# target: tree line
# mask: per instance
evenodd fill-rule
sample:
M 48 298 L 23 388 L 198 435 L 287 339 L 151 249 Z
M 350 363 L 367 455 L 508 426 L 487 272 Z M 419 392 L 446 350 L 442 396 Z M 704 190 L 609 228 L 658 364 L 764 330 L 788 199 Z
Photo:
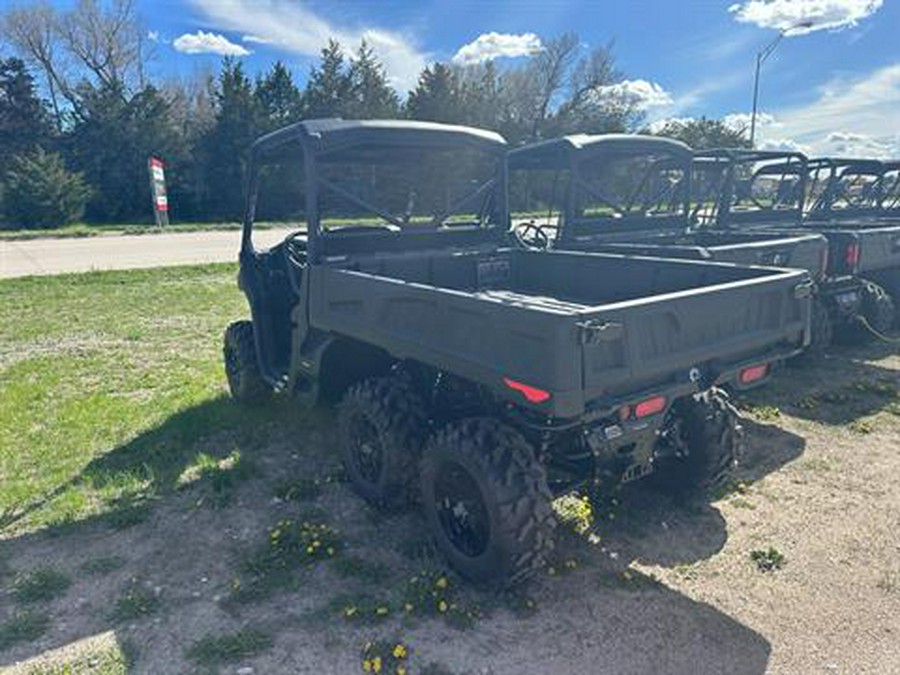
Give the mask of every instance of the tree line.
M 218 72 L 185 79 L 149 77 L 154 47 L 136 13 L 133 0 L 80 0 L 65 11 L 34 3 L 7 10 L 0 20 L 0 36 L 14 55 L 0 62 L 0 213 L 8 226 L 52 226 L 81 219 L 91 222 L 143 222 L 151 218 L 147 160 L 152 154 L 166 161 L 169 202 L 176 220 L 234 220 L 241 217 L 246 151 L 257 136 L 307 117 L 404 118 L 470 125 L 499 131 L 512 145 L 574 132 L 601 133 L 639 131 L 645 117 L 637 103 L 609 88 L 623 79 L 610 44 L 586 52 L 574 32 L 545 40 L 541 51 L 503 70 L 491 62 L 467 66 L 439 62 L 428 65 L 404 99 L 391 85 L 387 73 L 370 46 L 363 42 L 350 53 L 333 39 L 323 48 L 302 89 L 287 66 L 279 61 L 257 77 L 249 76 L 240 60 L 225 57 Z M 722 123 L 703 119 L 699 129 L 695 123 L 669 125 L 660 132 L 704 145 L 704 135 L 730 133 Z

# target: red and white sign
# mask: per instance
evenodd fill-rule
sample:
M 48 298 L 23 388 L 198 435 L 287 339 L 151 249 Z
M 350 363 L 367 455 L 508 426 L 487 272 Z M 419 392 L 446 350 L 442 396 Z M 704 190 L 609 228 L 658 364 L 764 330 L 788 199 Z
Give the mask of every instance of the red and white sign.
M 164 163 L 161 159 L 154 157 L 150 157 L 148 161 L 154 214 L 157 225 L 161 227 L 168 225 L 168 203 L 166 191 L 164 167 Z

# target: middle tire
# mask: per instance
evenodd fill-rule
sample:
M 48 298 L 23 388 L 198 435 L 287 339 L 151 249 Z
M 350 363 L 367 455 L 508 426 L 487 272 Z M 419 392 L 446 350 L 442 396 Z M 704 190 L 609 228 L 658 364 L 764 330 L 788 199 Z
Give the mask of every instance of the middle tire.
M 488 418 L 471 418 L 452 423 L 437 432 L 426 448 L 421 465 L 421 495 L 424 512 L 437 544 L 455 570 L 471 581 L 492 585 L 511 585 L 522 581 L 542 567 L 554 546 L 553 533 L 556 523 L 550 504 L 551 498 L 544 470 L 527 441 L 516 431 L 496 420 Z
M 365 500 L 378 507 L 389 508 L 401 507 L 414 500 L 420 453 L 427 431 L 427 421 L 424 401 L 402 380 L 395 377 L 380 377 L 362 381 L 349 389 L 343 398 L 338 410 L 338 433 L 344 467 L 355 491 Z

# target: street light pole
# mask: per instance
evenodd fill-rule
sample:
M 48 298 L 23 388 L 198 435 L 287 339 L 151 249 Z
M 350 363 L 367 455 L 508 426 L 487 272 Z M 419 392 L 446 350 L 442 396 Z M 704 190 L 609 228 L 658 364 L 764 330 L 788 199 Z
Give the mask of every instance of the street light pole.
M 754 148 L 755 140 L 755 132 L 758 106 L 759 84 L 760 72 L 762 64 L 768 59 L 788 32 L 800 28 L 810 28 L 814 23 L 810 21 L 805 21 L 788 27 L 780 29 L 776 38 L 764 48 L 757 53 L 756 60 L 751 118 L 750 139 L 750 146 Z

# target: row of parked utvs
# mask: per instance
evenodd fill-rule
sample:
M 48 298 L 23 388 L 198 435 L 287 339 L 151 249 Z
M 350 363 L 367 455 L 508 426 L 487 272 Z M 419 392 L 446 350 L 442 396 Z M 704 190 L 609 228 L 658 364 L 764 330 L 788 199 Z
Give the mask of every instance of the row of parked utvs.
M 473 581 L 507 584 L 523 579 L 543 564 L 553 546 L 552 498 L 567 493 L 607 494 L 623 483 L 646 477 L 677 490 L 715 490 L 727 482 L 738 457 L 740 427 L 726 392 L 761 385 L 784 360 L 831 341 L 833 333 L 885 334 L 896 317 L 890 295 L 900 293 L 900 208 L 896 165 L 828 160 L 809 162 L 801 155 L 728 150 L 698 154 L 672 140 L 637 136 L 569 136 L 510 151 L 502 136 L 478 129 L 405 121 L 307 120 L 262 137 L 252 146 L 250 189 L 241 245 L 239 284 L 249 300 L 252 320 L 234 323 L 226 330 L 224 354 L 230 389 L 239 401 L 258 403 L 279 391 L 307 403 L 336 402 L 340 449 L 350 483 L 365 500 L 384 508 L 419 503 L 448 564 Z M 267 190 L 277 183 L 283 210 L 287 176 L 292 212 L 303 227 L 269 250 L 256 250 L 252 243 L 253 222 L 267 217 Z

